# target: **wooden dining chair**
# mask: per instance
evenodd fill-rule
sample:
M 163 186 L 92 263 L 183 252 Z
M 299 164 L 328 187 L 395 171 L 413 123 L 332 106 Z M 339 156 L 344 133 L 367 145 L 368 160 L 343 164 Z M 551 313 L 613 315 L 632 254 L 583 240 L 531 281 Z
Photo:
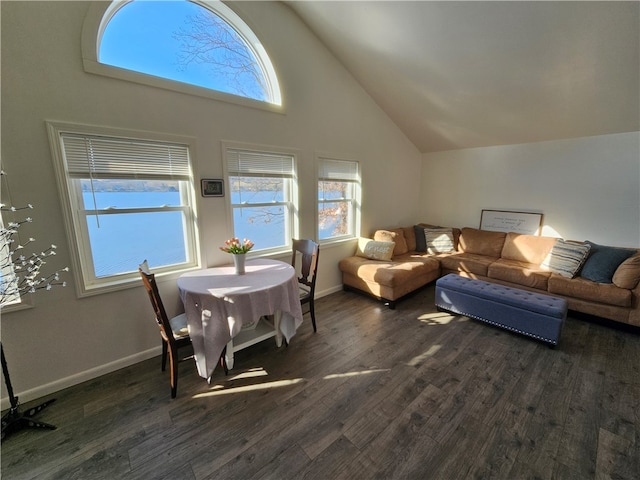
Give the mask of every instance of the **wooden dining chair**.
M 138 266 L 141 275 L 143 283 L 148 294 L 154 311 L 156 322 L 159 328 L 162 339 L 162 358 L 161 369 L 165 372 L 168 355 L 170 367 L 171 398 L 175 398 L 177 394 L 178 372 L 178 349 L 190 345 L 191 341 L 188 330 L 187 323 L 186 314 L 183 313 L 169 319 L 160 296 L 154 274 L 150 272 L 147 260 Z M 225 374 L 228 374 L 225 358 L 226 350 L 226 346 L 220 357 L 220 364 L 224 368 Z
M 309 239 L 293 239 L 293 252 L 291 264 L 296 269 L 297 256 L 301 258 L 298 280 L 301 305 L 308 304 L 314 332 L 317 332 L 315 314 L 314 300 L 319 253 L 319 244 Z

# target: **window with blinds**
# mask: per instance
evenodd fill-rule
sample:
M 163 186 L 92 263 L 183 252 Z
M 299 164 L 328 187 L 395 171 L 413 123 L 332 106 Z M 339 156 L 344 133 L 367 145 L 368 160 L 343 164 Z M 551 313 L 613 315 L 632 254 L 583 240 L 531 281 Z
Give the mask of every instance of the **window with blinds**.
M 61 133 L 61 135 L 68 173 L 72 176 L 97 178 L 164 179 L 189 180 L 190 172 L 188 149 L 185 145 L 181 145 L 104 137 L 66 133 Z
M 336 159 L 319 156 L 317 160 L 318 170 L 318 229 L 320 241 L 327 241 L 355 237 L 359 229 L 360 201 L 360 182 L 359 165 L 356 161 Z
M 169 271 L 196 266 L 198 258 L 191 169 L 188 143 L 136 138 L 132 131 L 130 137 L 97 132 L 94 128 L 49 123 L 48 127 L 62 200 L 65 206 L 67 226 L 75 251 L 75 272 L 81 295 L 139 280 L 137 272 L 138 265 L 146 259 L 155 272 Z
M 227 182 L 229 186 L 229 204 L 233 221 L 233 235 L 241 239 L 247 238 L 256 243 L 253 252 L 265 253 L 291 248 L 291 238 L 295 236 L 297 207 L 295 157 L 291 154 L 246 149 L 225 145 L 226 168 Z

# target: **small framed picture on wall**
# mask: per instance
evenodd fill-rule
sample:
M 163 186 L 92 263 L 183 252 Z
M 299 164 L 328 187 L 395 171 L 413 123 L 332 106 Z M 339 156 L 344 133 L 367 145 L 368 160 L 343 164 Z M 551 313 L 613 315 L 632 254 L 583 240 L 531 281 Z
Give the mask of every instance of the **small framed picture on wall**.
M 201 189 L 203 197 L 220 197 L 224 196 L 224 181 L 221 179 L 201 179 Z

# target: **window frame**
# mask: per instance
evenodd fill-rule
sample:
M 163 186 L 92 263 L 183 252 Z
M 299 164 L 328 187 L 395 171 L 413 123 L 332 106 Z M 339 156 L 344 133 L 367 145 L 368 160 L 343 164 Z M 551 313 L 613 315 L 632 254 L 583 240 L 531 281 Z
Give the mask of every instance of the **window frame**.
M 241 205 L 232 203 L 232 185 L 230 177 L 234 176 L 229 167 L 229 151 L 236 151 L 246 152 L 252 155 L 283 156 L 292 157 L 292 174 L 288 177 L 282 176 L 290 182 L 288 194 L 289 199 L 282 202 L 272 203 L 256 203 L 255 206 L 271 206 L 285 203 L 288 207 L 288 216 L 285 220 L 284 235 L 285 244 L 280 246 L 261 249 L 256 238 L 250 238 L 257 246 L 247 254 L 251 256 L 274 255 L 292 251 L 292 239 L 297 237 L 299 233 L 299 204 L 297 166 L 299 153 L 296 149 L 225 141 L 221 142 L 223 161 L 224 178 L 228 186 L 226 199 L 228 215 L 228 229 L 232 236 L 236 236 L 234 218 L 234 209 Z M 253 176 L 257 178 L 272 178 L 276 175 L 243 174 L 237 176 Z
M 188 204 L 178 207 L 140 207 L 124 208 L 111 211 L 105 209 L 96 212 L 101 215 L 180 211 L 184 212 L 183 230 L 188 261 L 180 264 L 157 267 L 153 270 L 159 274 L 177 273 L 199 267 L 201 263 L 201 255 L 197 217 L 197 203 L 193 179 L 195 142 L 194 138 L 174 135 L 50 121 L 46 121 L 47 128 L 69 248 L 77 296 L 84 297 L 124 289 L 140 282 L 137 271 L 127 272 L 99 277 L 95 276 L 92 251 L 90 245 L 88 223 L 90 216 L 95 214 L 96 210 L 85 210 L 81 186 L 82 178 L 75 178 L 68 174 L 66 157 L 62 140 L 62 135 L 74 135 L 139 141 L 147 143 L 170 144 L 186 147 L 189 164 L 189 178 L 182 178 L 181 197 Z
M 315 156 L 316 158 L 316 227 L 318 240 L 320 244 L 327 244 L 336 243 L 356 238 L 360 235 L 361 215 L 361 166 L 360 162 L 348 156 L 317 152 Z M 334 203 L 337 201 L 349 203 L 353 218 L 351 220 L 351 232 L 345 235 L 339 235 L 324 239 L 320 238 L 320 213 L 322 205 L 328 203 Z M 331 180 L 353 184 L 353 198 L 345 198 L 325 200 L 320 200 L 320 183 L 324 181 L 331 181 Z M 330 177 L 323 175 L 323 168 L 326 162 L 342 162 L 346 164 L 351 164 L 355 166 L 355 179 L 346 174 L 342 176 L 335 174 Z
M 188 0 L 210 11 L 221 18 L 239 33 L 253 52 L 265 75 L 265 80 L 269 88 L 270 101 L 262 101 L 173 80 L 100 63 L 99 58 L 100 42 L 107 25 L 120 8 L 134 0 L 115 0 L 106 4 L 102 2 L 91 2 L 83 26 L 81 39 L 82 61 L 85 72 L 158 88 L 264 110 L 276 113 L 285 113 L 284 102 L 276 71 L 270 58 L 261 42 L 253 31 L 236 12 L 219 0 Z

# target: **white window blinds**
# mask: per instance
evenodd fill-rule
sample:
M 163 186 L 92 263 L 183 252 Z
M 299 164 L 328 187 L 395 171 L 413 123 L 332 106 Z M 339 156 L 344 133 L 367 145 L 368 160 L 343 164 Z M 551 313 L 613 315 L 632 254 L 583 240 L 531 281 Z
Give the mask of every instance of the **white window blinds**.
M 61 133 L 61 139 L 68 172 L 70 177 L 149 179 L 158 179 L 189 180 L 190 174 L 188 147 L 186 145 L 96 136 Z
M 318 167 L 319 171 L 318 175 L 320 181 L 336 181 L 336 180 L 357 182 L 359 178 L 358 173 L 358 163 L 354 161 L 336 160 L 324 158 L 319 158 L 319 162 Z
M 227 149 L 227 160 L 228 174 L 231 176 L 262 176 L 293 177 L 294 173 L 294 157 L 290 155 L 285 155 L 233 149 Z

